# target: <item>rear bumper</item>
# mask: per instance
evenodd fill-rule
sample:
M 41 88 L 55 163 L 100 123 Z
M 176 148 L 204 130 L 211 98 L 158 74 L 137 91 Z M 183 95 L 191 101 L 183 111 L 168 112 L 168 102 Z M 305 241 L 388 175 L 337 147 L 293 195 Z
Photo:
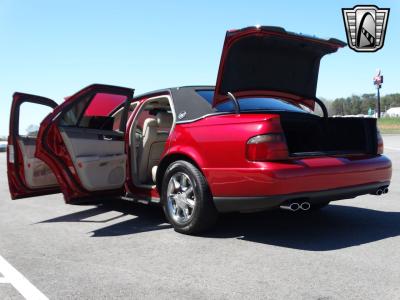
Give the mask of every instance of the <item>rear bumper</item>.
M 370 184 L 361 185 L 314 192 L 306 192 L 271 196 L 249 197 L 214 197 L 214 204 L 219 212 L 248 211 L 265 210 L 279 207 L 282 204 L 286 202 L 298 199 L 306 200 L 312 204 L 351 198 L 361 195 L 373 193 L 380 188 L 389 186 L 390 182 L 378 182 Z
M 342 188 L 390 181 L 392 171 L 391 162 L 386 156 L 381 155 L 370 157 L 325 157 L 297 159 L 289 161 L 265 162 L 248 162 L 241 168 L 202 168 L 209 185 L 212 193 L 214 197 L 253 197 L 276 196 L 298 193 L 320 191 L 338 189 Z

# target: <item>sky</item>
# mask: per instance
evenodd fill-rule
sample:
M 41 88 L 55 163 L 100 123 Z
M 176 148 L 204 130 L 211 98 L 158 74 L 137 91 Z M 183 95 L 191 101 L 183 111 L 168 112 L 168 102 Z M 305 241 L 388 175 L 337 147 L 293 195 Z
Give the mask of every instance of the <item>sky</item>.
M 287 30 L 326 38 L 333 37 L 346 41 L 341 8 L 347 8 L 359 4 L 376 4 L 380 8 L 391 8 L 384 48 L 375 53 L 358 53 L 346 48 L 323 58 L 320 71 L 317 96 L 329 99 L 365 93 L 376 93 L 371 79 L 380 67 L 385 78 L 381 94 L 400 92 L 400 0 L 359 2 L 334 0 L 336 1 L 250 1 L 191 1 L 187 0 L 149 1 L 104 1 L 0 0 L 0 135 L 8 135 L 9 114 L 13 92 L 18 91 L 45 96 L 61 103 L 65 97 L 92 83 L 104 83 L 135 88 L 137 94 L 161 88 L 186 85 L 215 84 L 222 47 L 226 30 L 259 24 L 283 27 Z M 27 124 L 34 123 L 40 114 L 33 108 L 23 118 Z

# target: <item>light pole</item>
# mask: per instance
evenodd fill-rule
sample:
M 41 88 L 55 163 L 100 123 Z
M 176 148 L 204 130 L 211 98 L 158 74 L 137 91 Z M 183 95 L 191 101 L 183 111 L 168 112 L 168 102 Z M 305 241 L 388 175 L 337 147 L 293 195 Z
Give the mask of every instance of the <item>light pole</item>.
M 377 118 L 380 118 L 381 116 L 380 98 L 380 89 L 383 82 L 383 76 L 380 69 L 377 69 L 377 74 L 374 76 L 373 81 L 374 84 L 377 90 L 377 104 L 376 106 Z

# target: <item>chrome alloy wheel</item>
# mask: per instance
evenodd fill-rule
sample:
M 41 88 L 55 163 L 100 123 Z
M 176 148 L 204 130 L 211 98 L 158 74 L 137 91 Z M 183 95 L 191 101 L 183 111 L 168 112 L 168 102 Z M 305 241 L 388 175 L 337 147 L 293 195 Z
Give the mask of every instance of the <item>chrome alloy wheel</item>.
M 180 224 L 184 224 L 192 218 L 195 207 L 196 199 L 193 188 L 192 182 L 188 175 L 181 172 L 178 172 L 171 177 L 168 184 L 167 193 L 167 209 L 169 214 L 174 220 L 176 222 Z

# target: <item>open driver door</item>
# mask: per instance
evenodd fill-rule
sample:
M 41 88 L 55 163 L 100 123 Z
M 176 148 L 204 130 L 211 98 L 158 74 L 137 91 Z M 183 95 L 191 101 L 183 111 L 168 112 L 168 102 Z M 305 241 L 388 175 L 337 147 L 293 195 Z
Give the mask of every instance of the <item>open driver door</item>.
M 41 120 L 40 115 L 44 113 L 51 113 L 56 106 L 57 108 L 57 103 L 50 99 L 44 97 L 16 92 L 13 96 L 13 100 L 11 109 L 9 131 L 7 154 L 7 170 L 10 194 L 12 199 L 23 198 L 41 195 L 52 194 L 60 192 L 55 175 L 46 163 L 34 156 L 37 142 L 37 131 L 40 126 L 31 124 L 24 133 L 22 126 L 24 117 L 29 117 L 30 121 L 39 124 Z M 22 112 L 24 113 L 21 117 Z

